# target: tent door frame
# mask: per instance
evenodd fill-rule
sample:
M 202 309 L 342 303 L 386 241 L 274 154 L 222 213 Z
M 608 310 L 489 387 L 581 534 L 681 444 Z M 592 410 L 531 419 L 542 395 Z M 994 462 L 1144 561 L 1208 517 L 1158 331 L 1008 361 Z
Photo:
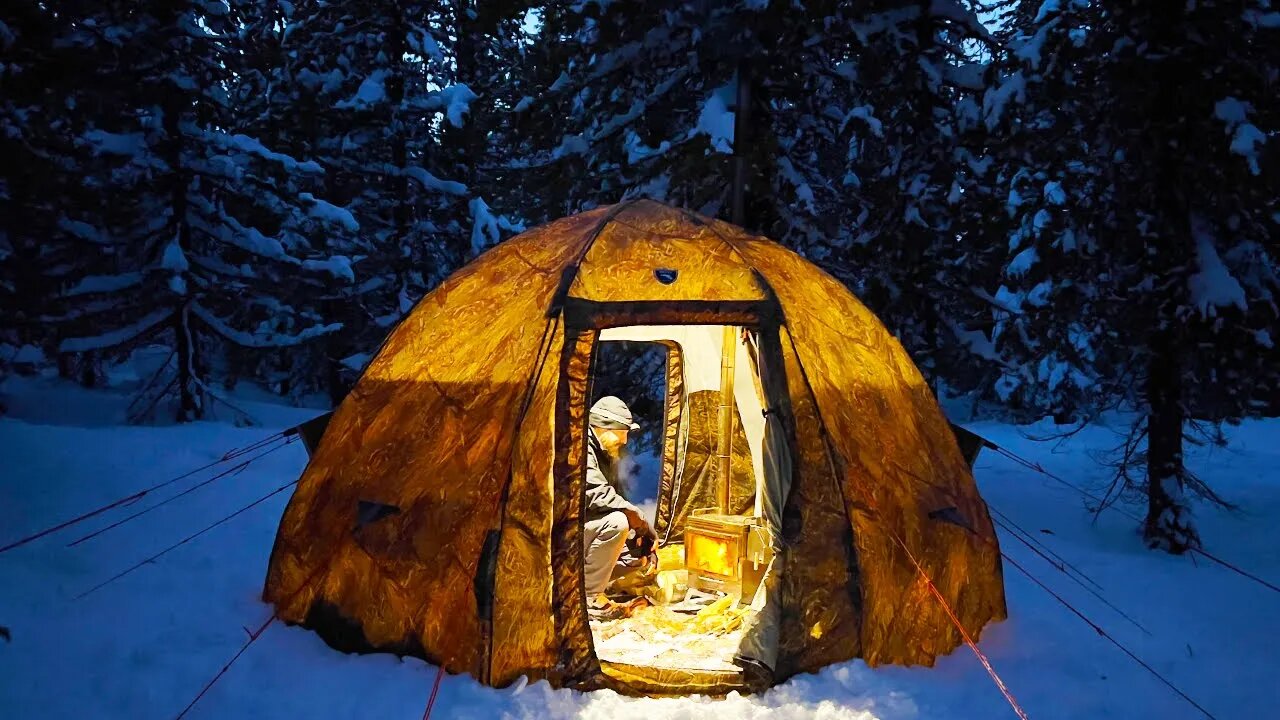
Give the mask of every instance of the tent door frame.
M 760 333 L 775 333 L 783 318 L 776 300 L 752 301 L 598 302 L 569 297 L 563 305 L 564 340 L 559 361 L 554 420 L 553 509 L 551 543 L 554 625 L 559 648 L 555 674 L 565 686 L 595 687 L 605 682 L 588 620 L 584 573 L 585 440 L 588 427 L 586 399 L 590 397 L 593 368 L 601 329 L 635 325 L 739 325 Z

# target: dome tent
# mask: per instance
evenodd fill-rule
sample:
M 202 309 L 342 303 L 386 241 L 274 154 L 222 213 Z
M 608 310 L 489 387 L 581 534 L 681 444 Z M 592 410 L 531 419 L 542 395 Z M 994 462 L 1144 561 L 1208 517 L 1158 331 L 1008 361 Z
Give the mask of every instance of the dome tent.
M 272 554 L 264 594 L 282 619 L 311 627 L 337 649 L 414 655 L 501 687 L 523 675 L 565 686 L 655 693 L 730 690 L 733 680 L 615 673 L 596 656 L 583 583 L 582 514 L 586 408 L 596 347 L 623 329 L 674 336 L 695 326 L 733 326 L 752 332 L 758 344 L 760 422 L 739 406 L 743 425 L 764 426 L 758 464 L 768 467 L 755 504 L 776 532 L 776 560 L 767 582 L 771 620 L 762 625 L 769 682 L 860 656 L 870 663 L 929 664 L 961 643 L 957 621 L 975 638 L 987 622 L 1006 617 L 999 550 L 985 504 L 935 399 L 901 345 L 843 285 L 784 247 L 733 226 L 646 199 L 584 212 L 526 232 L 480 255 L 425 297 L 393 332 L 330 422 L 284 514 Z M 666 411 L 658 526 L 673 523 L 688 463 L 678 456 L 679 401 Z M 668 396 L 687 373 L 675 373 L 668 366 Z

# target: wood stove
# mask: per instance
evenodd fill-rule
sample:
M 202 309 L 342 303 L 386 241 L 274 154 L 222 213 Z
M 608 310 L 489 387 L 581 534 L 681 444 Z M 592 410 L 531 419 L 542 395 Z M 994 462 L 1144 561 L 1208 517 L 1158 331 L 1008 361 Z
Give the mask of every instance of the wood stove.
M 761 518 L 696 511 L 687 520 L 684 538 L 685 563 L 689 590 L 704 593 L 721 592 L 749 602 L 762 580 L 772 554 L 772 547 Z

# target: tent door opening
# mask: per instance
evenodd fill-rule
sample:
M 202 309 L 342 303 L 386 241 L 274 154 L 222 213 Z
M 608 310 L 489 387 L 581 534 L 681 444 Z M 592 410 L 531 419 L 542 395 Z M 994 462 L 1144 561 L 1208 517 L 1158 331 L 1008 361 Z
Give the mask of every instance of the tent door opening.
M 772 365 L 760 355 L 760 327 L 735 325 L 652 325 L 609 328 L 599 331 L 585 400 L 616 393 L 604 385 L 613 370 L 600 368 L 600 357 L 610 357 L 612 343 L 653 343 L 667 349 L 657 446 L 661 448 L 656 513 L 651 520 L 659 543 L 657 571 L 649 575 L 632 574 L 608 585 L 607 596 L 639 605 L 628 618 L 590 621 L 595 653 L 605 674 L 642 689 L 651 684 L 668 689 L 674 681 L 694 692 L 701 686 L 748 685 L 742 669 L 769 671 L 776 659 L 778 612 L 768 597 L 782 503 L 790 478 L 789 445 L 775 416 L 771 421 L 769 395 L 762 369 Z M 589 550 L 584 546 L 584 570 Z

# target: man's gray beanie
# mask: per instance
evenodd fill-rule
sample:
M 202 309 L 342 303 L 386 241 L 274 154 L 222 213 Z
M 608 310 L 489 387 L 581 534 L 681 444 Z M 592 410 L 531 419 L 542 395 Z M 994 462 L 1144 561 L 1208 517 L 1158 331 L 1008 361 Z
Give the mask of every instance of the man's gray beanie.
M 640 426 L 634 422 L 632 414 L 626 403 L 616 396 L 606 396 L 599 399 L 592 407 L 589 414 L 589 422 L 593 426 L 605 429 L 625 429 L 633 431 L 639 430 Z

